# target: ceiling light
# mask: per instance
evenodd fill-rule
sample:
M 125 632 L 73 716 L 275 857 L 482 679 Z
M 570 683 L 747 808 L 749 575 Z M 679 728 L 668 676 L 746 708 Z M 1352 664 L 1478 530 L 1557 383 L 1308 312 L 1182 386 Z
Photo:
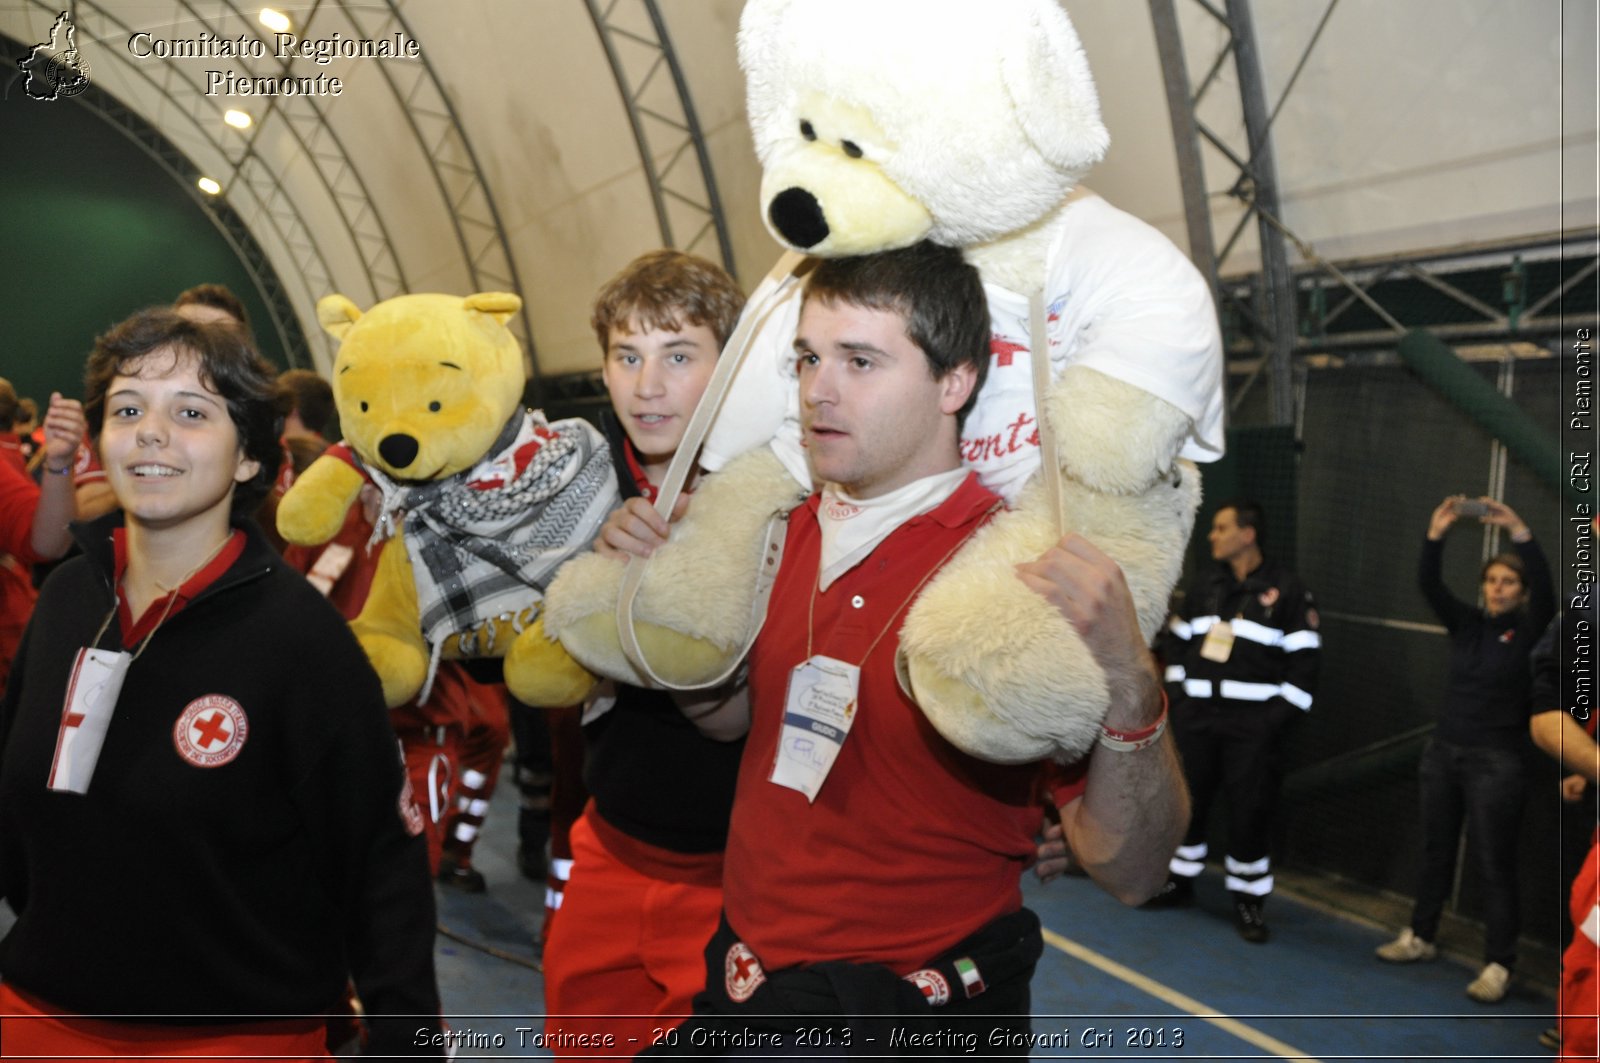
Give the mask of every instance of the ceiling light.
M 222 187 L 216 181 L 208 177 L 201 177 L 198 181 L 198 185 L 201 190 L 210 195 L 216 195 L 220 193 Z
M 241 130 L 249 128 L 252 123 L 252 118 L 248 113 L 230 108 L 224 115 L 224 121 L 230 126 Z
M 277 33 L 286 33 L 290 31 L 292 25 L 288 17 L 282 13 L 270 8 L 263 8 L 259 14 L 259 21 L 269 29 Z

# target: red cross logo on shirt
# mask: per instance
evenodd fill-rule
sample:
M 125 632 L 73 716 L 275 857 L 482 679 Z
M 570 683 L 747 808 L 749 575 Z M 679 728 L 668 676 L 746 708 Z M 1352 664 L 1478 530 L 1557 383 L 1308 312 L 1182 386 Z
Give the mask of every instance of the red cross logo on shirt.
M 1002 337 L 992 335 L 990 345 L 991 353 L 996 359 L 996 365 L 1000 367 L 1008 367 L 1012 365 L 1016 354 L 1029 352 L 1029 348 L 1025 345 L 1006 340 Z
M 194 766 L 204 768 L 220 767 L 236 758 L 244 746 L 249 730 L 248 719 L 241 705 L 227 695 L 209 694 L 194 700 L 187 705 L 174 725 L 173 738 L 175 749 L 184 760 Z

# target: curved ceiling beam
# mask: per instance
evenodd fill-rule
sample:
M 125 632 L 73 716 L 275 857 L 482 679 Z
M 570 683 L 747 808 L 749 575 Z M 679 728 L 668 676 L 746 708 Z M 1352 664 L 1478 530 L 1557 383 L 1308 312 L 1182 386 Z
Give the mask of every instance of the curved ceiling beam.
M 224 221 L 216 196 L 198 200 L 221 229 L 252 224 L 239 210 L 243 204 L 256 208 L 256 225 L 262 218 L 295 269 L 287 272 L 302 285 L 301 305 L 313 306 L 316 298 L 330 290 L 332 272 L 313 231 L 284 192 L 281 181 L 262 158 L 261 165 L 266 172 L 265 188 L 250 179 L 224 190 L 234 222 Z M 223 127 L 221 108 L 206 101 L 203 87 L 182 75 L 179 64 L 163 61 L 153 64 L 138 63 L 125 48 L 108 49 L 135 78 L 173 106 L 171 111 L 190 122 L 189 132 L 222 160 L 233 161 L 230 145 L 217 137 L 216 130 Z M 128 39 L 136 30 L 98 0 L 78 0 L 73 13 L 80 30 L 97 40 Z M 197 175 L 188 179 L 189 187 L 206 170 L 173 143 L 173 152 Z M 54 18 L 57 8 L 44 0 L 31 0 L 33 7 L 47 18 Z M 137 111 L 129 102 L 118 100 L 132 114 Z M 155 130 L 160 129 L 146 116 L 140 116 Z M 163 142 L 172 139 L 161 132 Z
M 404 87 L 394 73 L 394 64 L 380 63 L 376 66 L 396 100 L 429 165 L 436 186 L 446 206 L 461 254 L 476 290 L 498 289 L 521 294 L 522 288 L 510 242 L 477 155 L 437 72 L 424 51 L 414 63 L 419 73 Z M 375 25 L 363 25 L 354 6 L 341 9 L 363 39 L 377 39 L 397 30 L 413 40 L 417 37 L 401 13 L 399 0 L 386 0 L 384 21 Z M 541 377 L 526 299 L 518 315 L 530 371 L 535 381 Z M 487 233 L 488 239 L 478 238 L 476 248 L 463 223 Z M 446 147 L 465 162 L 443 158 Z
M 305 334 L 280 275 L 242 217 L 225 199 L 198 194 L 197 183 L 205 171 L 156 127 L 126 103 L 92 82 L 74 99 L 125 136 L 174 179 L 228 243 L 251 278 L 268 311 L 271 326 L 290 367 L 311 367 L 315 364 Z M 82 5 L 93 15 L 117 22 L 90 1 Z M 0 32 L 9 47 L 25 49 L 30 46 Z M 213 148 L 221 153 L 223 145 L 200 129 Z M 54 15 L 54 9 L 36 1 L 34 5 Z M 159 92 L 160 86 L 147 74 L 143 75 Z M 279 230 L 276 235 L 287 244 L 287 236 Z
M 406 291 L 405 273 L 398 259 L 388 229 L 365 182 L 316 97 L 308 95 L 294 98 L 308 107 L 315 121 L 308 135 L 289 108 L 278 106 L 282 96 L 266 96 L 266 113 L 255 119 L 243 154 L 235 161 L 234 176 L 243 178 L 246 166 L 259 157 L 255 149 L 270 117 L 277 114 L 316 173 L 361 260 L 368 286 L 377 301 Z M 275 68 L 270 74 L 254 69 L 249 56 L 241 56 L 238 61 L 252 77 L 282 77 L 290 74 L 290 59 L 267 64 Z M 225 0 L 225 7 L 248 26 L 252 19 L 232 0 Z M 202 25 L 212 28 L 189 0 L 182 0 L 184 8 Z M 326 137 L 336 149 L 331 155 L 317 148 L 316 140 Z M 357 194 L 353 197 L 339 188 L 346 178 L 355 182 Z M 315 5 L 300 31 L 307 34 L 321 3 Z M 378 232 L 363 231 L 363 225 L 370 220 Z
M 622 97 L 648 183 L 664 245 L 694 252 L 709 233 L 715 233 L 720 261 L 730 275 L 735 274 L 732 246 L 706 145 L 683 72 L 655 0 L 632 0 L 623 12 L 624 0 L 585 0 Z M 673 94 L 652 90 L 652 82 L 663 68 L 670 72 Z M 673 221 L 673 213 L 684 213 L 694 232 L 682 241 Z M 680 164 L 692 148 L 699 175 L 688 175 Z
M 305 206 L 290 194 L 285 171 L 257 146 L 268 118 L 278 116 L 314 173 L 365 273 L 374 296 L 380 300 L 408 288 L 394 239 L 355 160 L 333 127 L 324 108 L 308 96 L 270 97 L 266 112 L 245 144 L 218 138 L 224 106 L 205 97 L 204 86 L 185 76 L 175 62 L 137 62 L 124 48 L 107 48 L 136 82 L 172 105 L 172 111 L 193 125 L 183 131 L 234 169 L 225 195 L 246 211 L 216 210 L 213 217 L 222 228 L 245 225 L 247 217 L 268 229 L 303 291 L 296 302 L 309 312 L 319 297 L 334 289 L 334 271 L 305 215 Z M 479 289 L 521 291 L 509 240 L 476 154 L 434 68 L 423 55 L 411 82 L 403 83 L 386 63 L 376 64 L 431 171 L 471 283 Z M 93 38 L 104 41 L 126 40 L 135 30 L 114 11 L 115 0 L 77 0 L 72 16 Z M 415 39 L 395 0 L 387 0 L 381 32 L 397 29 Z M 213 32 L 214 14 L 208 21 L 190 0 L 175 0 L 172 11 Z M 246 56 L 233 59 L 245 76 L 283 76 L 288 64 L 269 63 L 273 75 L 263 75 L 264 66 Z M 224 0 L 226 10 L 253 36 L 265 43 L 264 31 L 232 0 Z M 539 374 L 527 309 L 518 316 L 533 375 Z M 374 36 L 350 7 L 337 5 L 361 38 Z M 29 0 L 34 9 L 53 19 L 57 0 Z M 300 29 L 301 35 L 324 7 L 316 0 Z M 182 168 L 202 172 L 203 167 L 190 162 Z M 208 207 L 225 205 L 209 199 L 200 201 Z

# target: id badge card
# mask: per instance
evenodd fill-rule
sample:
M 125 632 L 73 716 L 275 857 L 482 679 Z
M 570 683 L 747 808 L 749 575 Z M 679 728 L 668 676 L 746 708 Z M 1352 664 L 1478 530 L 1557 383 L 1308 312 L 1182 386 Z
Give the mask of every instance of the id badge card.
M 809 802 L 814 802 L 852 726 L 858 705 L 860 667 L 818 654 L 794 668 L 788 682 L 782 728 L 770 782 L 801 792 Z
M 47 786 L 54 791 L 83 794 L 87 792 L 132 656 L 126 652 L 87 648 L 78 651 L 69 682 L 58 733 L 58 737 Z
M 1224 664 L 1229 660 L 1235 639 L 1230 622 L 1224 621 L 1215 624 L 1208 630 L 1199 654 L 1203 659 Z

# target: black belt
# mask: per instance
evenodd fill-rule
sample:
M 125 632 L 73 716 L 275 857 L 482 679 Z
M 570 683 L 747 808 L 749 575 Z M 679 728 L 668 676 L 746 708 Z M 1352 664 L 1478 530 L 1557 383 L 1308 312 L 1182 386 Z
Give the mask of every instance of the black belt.
M 679 1051 L 693 1044 L 705 1055 L 706 1046 L 729 1040 L 730 1031 L 746 1034 L 761 1031 L 784 1033 L 830 1026 L 850 1049 L 863 1054 L 882 1055 L 897 1030 L 919 1032 L 967 1016 L 988 1016 L 983 1029 L 1005 1025 L 1004 1016 L 1015 1016 L 1027 1030 L 1029 1006 L 1028 984 L 1043 950 L 1039 919 L 1024 907 L 986 925 L 903 978 L 881 964 L 831 961 L 768 972 L 724 917 L 706 949 L 708 984 L 694 1001 L 695 1015 L 679 1030 Z M 819 1024 L 816 1017 L 834 1017 L 839 1022 Z

